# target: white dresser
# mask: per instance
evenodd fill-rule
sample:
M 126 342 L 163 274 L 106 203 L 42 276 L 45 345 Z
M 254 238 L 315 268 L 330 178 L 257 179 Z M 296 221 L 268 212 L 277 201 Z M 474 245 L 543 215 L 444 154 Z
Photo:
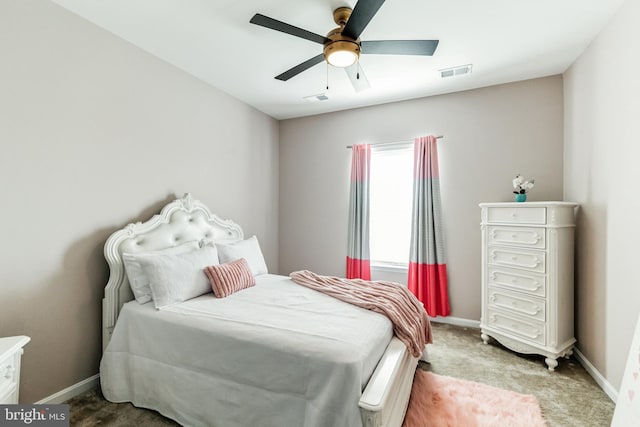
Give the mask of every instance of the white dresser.
M 9 337 L 0 338 L 0 404 L 18 404 L 20 376 L 20 365 L 23 348 L 31 339 L 26 336 Z
M 526 202 L 522 203 L 480 203 L 482 211 L 482 295 L 481 336 L 486 345 L 490 336 L 505 346 L 519 353 L 544 355 L 549 370 L 553 371 L 558 364 L 557 358 L 571 355 L 575 341 L 574 334 L 574 255 L 575 203 L 561 202 Z

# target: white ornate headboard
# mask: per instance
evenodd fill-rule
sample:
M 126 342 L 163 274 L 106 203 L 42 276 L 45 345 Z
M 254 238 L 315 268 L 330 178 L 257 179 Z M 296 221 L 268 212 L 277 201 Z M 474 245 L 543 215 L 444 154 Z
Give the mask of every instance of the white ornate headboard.
M 206 239 L 214 242 L 229 241 L 235 241 L 243 239 L 243 231 L 239 225 L 229 220 L 224 220 L 211 213 L 209 209 L 198 200 L 193 200 L 190 194 L 186 194 L 182 197 L 166 205 L 161 212 L 145 222 L 131 223 L 124 228 L 115 232 L 107 239 L 104 249 L 104 254 L 110 268 L 110 276 L 105 289 L 105 296 L 103 300 L 103 352 L 109 341 L 118 316 L 123 304 L 134 299 L 126 276 L 122 259 L 122 253 L 131 253 L 152 251 L 170 247 L 190 241 Z

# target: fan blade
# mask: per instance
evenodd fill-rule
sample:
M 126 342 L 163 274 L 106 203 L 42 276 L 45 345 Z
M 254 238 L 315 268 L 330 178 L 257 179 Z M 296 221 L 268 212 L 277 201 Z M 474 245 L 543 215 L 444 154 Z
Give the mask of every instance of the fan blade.
M 331 40 L 323 36 L 311 32 L 260 14 L 256 14 L 251 18 L 250 23 L 251 23 L 288 34 L 295 36 L 321 44 L 329 43 Z
M 366 41 L 361 42 L 361 54 L 387 54 L 410 55 L 423 55 L 430 56 L 434 54 L 439 42 L 438 40 L 384 40 L 382 41 Z
M 324 54 L 320 54 L 294 67 L 275 77 L 277 79 L 282 81 L 286 81 L 295 76 L 319 63 L 324 61 Z
M 342 35 L 349 37 L 355 40 L 358 38 L 382 5 L 385 0 L 359 0 L 355 6 L 342 32 Z
M 356 92 L 360 92 L 370 88 L 370 84 L 359 63 L 356 63 L 344 69 L 350 80 Z

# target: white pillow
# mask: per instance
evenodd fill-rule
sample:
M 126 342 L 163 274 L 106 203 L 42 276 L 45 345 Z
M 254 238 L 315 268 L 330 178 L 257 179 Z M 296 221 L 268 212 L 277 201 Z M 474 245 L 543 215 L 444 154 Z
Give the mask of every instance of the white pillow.
M 216 243 L 215 245 L 218 250 L 218 254 L 220 263 L 227 263 L 242 258 L 246 259 L 251 269 L 254 276 L 269 273 L 256 236 L 253 236 L 248 239 L 230 243 Z
M 208 246 L 199 250 L 175 255 L 158 255 L 151 257 L 141 258 L 139 261 L 143 271 L 148 276 L 154 305 L 158 309 L 171 304 L 188 300 L 212 291 L 211 285 L 204 271 L 205 267 L 219 264 L 216 247 Z
M 126 274 L 128 278 L 131 289 L 137 302 L 143 304 L 152 300 L 151 290 L 149 286 L 149 279 L 143 272 L 138 260 L 141 258 L 153 256 L 161 254 L 179 254 L 193 251 L 199 249 L 199 241 L 190 241 L 177 246 L 171 247 L 156 251 L 137 253 L 123 253 L 122 256 Z

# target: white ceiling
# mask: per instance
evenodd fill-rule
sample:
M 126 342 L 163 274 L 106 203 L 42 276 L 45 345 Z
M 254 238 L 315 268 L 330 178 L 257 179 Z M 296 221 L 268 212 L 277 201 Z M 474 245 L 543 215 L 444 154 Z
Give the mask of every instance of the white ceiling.
M 322 52 L 322 45 L 248 23 L 256 12 L 323 35 L 335 27 L 331 11 L 340 6 L 355 6 L 355 0 L 52 0 L 62 6 L 175 66 L 278 119 L 284 119 L 457 91 L 562 73 L 583 51 L 613 15 L 624 0 L 387 0 L 361 35 L 361 40 L 408 39 L 439 39 L 440 43 L 433 57 L 374 55 L 362 55 L 360 63 L 371 85 L 370 89 L 356 93 L 343 70 L 319 64 L 286 82 L 275 80 L 274 76 Z M 473 74 L 440 80 L 438 69 L 473 63 Z M 310 102 L 303 97 L 325 93 L 329 100 Z

